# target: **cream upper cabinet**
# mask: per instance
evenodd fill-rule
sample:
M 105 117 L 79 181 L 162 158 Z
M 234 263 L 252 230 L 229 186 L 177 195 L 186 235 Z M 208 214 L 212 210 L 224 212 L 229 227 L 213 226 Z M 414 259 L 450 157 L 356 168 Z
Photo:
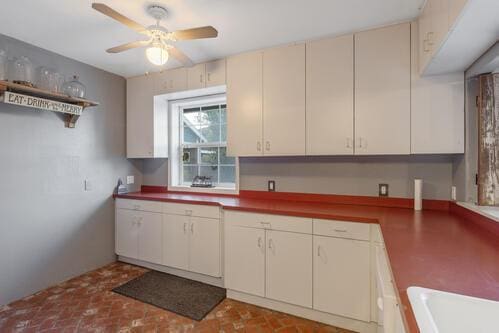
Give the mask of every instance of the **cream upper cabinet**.
M 175 69 L 167 70 L 162 72 L 155 75 L 155 95 L 157 95 L 181 91 L 184 91 L 188 89 L 187 84 L 187 68 L 177 68 Z
M 263 62 L 262 52 L 255 52 L 234 56 L 227 59 L 227 108 L 228 112 L 227 117 L 227 154 L 231 156 L 257 156 L 263 154 L 262 136 L 263 122 L 263 89 L 262 68 Z
M 263 109 L 264 155 L 305 155 L 305 44 L 298 44 L 265 50 L 263 54 Z
M 164 158 L 168 156 L 167 141 L 167 110 L 154 109 L 154 75 L 144 75 L 127 79 L 127 112 L 126 114 L 127 158 Z
M 454 27 L 457 20 L 468 0 L 427 0 L 421 14 L 418 19 L 419 27 L 419 34 L 418 38 L 419 44 L 419 73 L 424 73 L 429 64 L 445 42 L 449 33 Z
M 355 34 L 355 153 L 360 155 L 381 154 L 410 154 L 410 82 L 411 78 L 410 53 L 410 24 L 406 23 L 363 32 Z
M 188 90 L 198 89 L 206 87 L 205 86 L 205 80 L 206 78 L 205 73 L 205 69 L 206 67 L 204 63 L 201 63 L 189 68 L 187 68 L 187 86 Z
M 449 30 L 452 30 L 456 22 L 465 6 L 468 0 L 447 0 L 448 2 L 448 20 Z
M 457 73 L 423 77 L 419 76 L 418 63 L 418 31 L 417 22 L 413 22 L 411 26 L 412 36 L 412 60 L 411 109 L 411 153 L 416 154 L 449 153 L 464 153 L 464 73 Z
M 206 73 L 206 87 L 217 86 L 226 84 L 226 60 L 224 59 L 208 62 L 207 62 L 205 67 Z
M 354 108 L 354 43 L 353 34 L 335 38 L 314 41 L 306 44 L 306 155 L 320 155 L 353 154 L 353 136 L 354 126 L 353 122 Z
M 187 86 L 188 90 L 199 89 L 207 87 L 217 86 L 226 84 L 226 59 L 222 59 L 196 65 L 187 69 Z

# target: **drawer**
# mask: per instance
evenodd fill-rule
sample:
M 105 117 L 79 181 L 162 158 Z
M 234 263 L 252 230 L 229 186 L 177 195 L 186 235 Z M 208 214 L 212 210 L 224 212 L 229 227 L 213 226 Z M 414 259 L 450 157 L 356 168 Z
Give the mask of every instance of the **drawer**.
M 365 223 L 350 222 L 331 220 L 314 219 L 313 224 L 313 231 L 314 235 L 330 236 L 335 237 L 345 238 L 369 241 L 370 239 L 370 225 Z
M 137 200 L 129 199 L 119 199 L 119 197 L 116 201 L 116 207 L 121 209 L 125 209 L 141 211 L 155 212 L 162 213 L 162 203 L 154 201 Z
M 218 206 L 200 205 L 184 204 L 165 202 L 167 203 L 163 203 L 163 213 L 167 214 L 180 215 L 184 215 L 200 217 L 219 219 L 220 217 L 220 207 Z
M 232 211 L 224 211 L 225 221 L 227 225 L 239 226 L 263 229 L 276 230 L 312 234 L 312 219 L 308 218 L 297 217 L 278 215 L 251 213 Z

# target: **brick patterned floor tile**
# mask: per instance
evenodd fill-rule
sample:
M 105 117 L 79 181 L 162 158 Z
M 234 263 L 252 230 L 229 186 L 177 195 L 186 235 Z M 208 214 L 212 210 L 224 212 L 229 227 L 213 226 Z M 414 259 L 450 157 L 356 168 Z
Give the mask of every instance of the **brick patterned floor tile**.
M 144 268 L 119 262 L 115 262 L 102 268 L 87 273 L 41 291 L 5 306 L 0 306 L 0 333 L 74 333 L 132 333 L 136 332 L 145 333 L 173 332 L 184 333 L 190 332 L 203 333 L 230 333 L 234 332 L 263 333 L 277 332 L 282 333 L 348 333 L 349 331 L 233 300 L 226 299 L 214 308 L 202 321 L 198 322 L 176 314 L 115 293 L 110 290 L 149 271 Z

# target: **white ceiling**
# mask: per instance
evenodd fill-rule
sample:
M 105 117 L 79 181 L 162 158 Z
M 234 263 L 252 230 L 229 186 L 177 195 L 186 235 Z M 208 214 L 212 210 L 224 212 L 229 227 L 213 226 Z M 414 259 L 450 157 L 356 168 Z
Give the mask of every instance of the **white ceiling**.
M 416 17 L 424 0 L 164 0 L 153 2 L 162 4 L 170 10 L 170 15 L 163 23 L 170 31 L 212 24 L 220 33 L 217 39 L 178 42 L 177 46 L 197 63 L 247 51 L 293 42 L 346 33 L 408 20 Z M 105 49 L 124 43 L 143 38 L 143 36 L 92 9 L 90 0 L 10 0 L 2 2 L 0 14 L 0 33 L 7 35 L 122 76 L 128 77 L 162 69 L 149 64 L 144 55 L 144 49 L 131 50 L 120 54 L 106 54 Z M 151 1 L 127 0 L 99 0 L 121 13 L 146 26 L 154 23 L 144 10 Z M 175 60 L 169 60 L 166 68 L 180 66 Z

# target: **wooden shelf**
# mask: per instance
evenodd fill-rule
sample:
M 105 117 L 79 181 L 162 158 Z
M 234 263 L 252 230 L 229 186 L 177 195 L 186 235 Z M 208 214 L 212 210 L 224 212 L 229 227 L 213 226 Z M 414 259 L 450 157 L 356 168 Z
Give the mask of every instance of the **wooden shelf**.
M 64 103 L 79 106 L 83 109 L 90 107 L 94 107 L 100 105 L 97 102 L 85 99 L 71 97 L 67 95 L 27 86 L 6 81 L 0 80 L 0 96 L 4 95 L 6 91 L 33 97 L 42 98 L 51 101 Z M 66 127 L 73 128 L 80 115 L 63 111 L 57 111 L 65 114 L 66 120 Z

